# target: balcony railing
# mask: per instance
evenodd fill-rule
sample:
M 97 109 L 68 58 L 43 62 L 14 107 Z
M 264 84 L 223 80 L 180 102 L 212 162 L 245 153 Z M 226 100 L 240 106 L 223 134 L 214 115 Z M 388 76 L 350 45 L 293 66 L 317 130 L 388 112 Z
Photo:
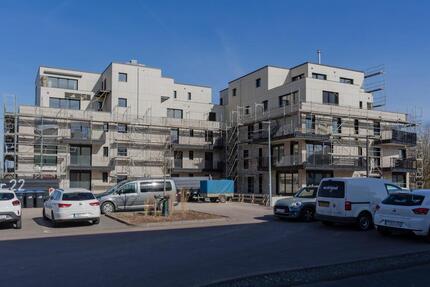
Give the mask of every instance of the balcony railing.
M 416 145 L 417 141 L 417 134 L 413 132 L 402 131 L 397 129 L 393 129 L 391 130 L 382 131 L 381 134 L 381 139 L 377 142 L 380 144 L 394 144 L 409 145 L 413 146 Z
M 70 155 L 70 165 L 73 166 L 82 166 L 86 167 L 91 166 L 91 156 L 85 156 L 81 155 L 81 156 L 72 155 L 71 157 Z
M 406 158 L 402 159 L 396 158 L 391 158 L 388 166 L 384 166 L 382 167 L 386 169 L 399 170 L 415 170 L 417 167 L 415 158 Z
M 313 167 L 317 167 L 324 168 L 322 167 L 333 168 L 346 168 L 361 169 L 366 168 L 366 162 L 365 158 L 356 156 L 338 156 L 319 154 L 315 154 L 304 157 L 301 155 L 296 155 L 282 156 L 281 158 L 273 160 L 275 167 L 292 167 L 296 166 Z

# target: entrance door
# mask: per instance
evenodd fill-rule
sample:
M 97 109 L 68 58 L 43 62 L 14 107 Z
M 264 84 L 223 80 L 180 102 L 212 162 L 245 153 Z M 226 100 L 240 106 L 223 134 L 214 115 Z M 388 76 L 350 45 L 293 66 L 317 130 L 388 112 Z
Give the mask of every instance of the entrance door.
M 70 179 L 70 187 L 73 188 L 84 188 L 90 190 L 91 190 L 91 171 L 78 171 L 72 170 L 69 177 Z

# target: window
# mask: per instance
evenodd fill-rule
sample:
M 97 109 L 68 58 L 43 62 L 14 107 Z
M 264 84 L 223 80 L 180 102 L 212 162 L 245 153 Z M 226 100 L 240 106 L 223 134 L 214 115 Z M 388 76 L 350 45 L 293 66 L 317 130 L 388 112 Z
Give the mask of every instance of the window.
M 194 130 L 192 129 L 190 129 L 190 134 L 189 135 L 190 137 L 194 137 Z
M 315 120 L 315 115 L 309 114 L 307 114 L 305 120 L 306 133 L 307 132 L 314 132 L 315 130 L 315 124 L 316 118 Z
M 232 95 L 234 98 L 237 94 L 237 90 L 238 89 L 234 88 L 232 90 Z
M 121 107 L 125 107 L 129 106 L 127 104 L 127 99 L 125 98 L 118 98 L 118 106 Z
M 134 182 L 130 182 L 123 185 L 119 190 L 121 194 L 130 194 L 137 193 L 137 189 L 136 185 L 138 185 Z
M 103 183 L 107 183 L 108 181 L 108 172 L 103 172 L 102 175 L 102 181 Z
M 268 100 L 265 100 L 262 102 L 263 106 L 263 110 L 264 112 L 268 110 Z
M 220 98 L 220 105 L 223 105 L 223 98 Z
M 177 128 L 172 128 L 170 131 L 170 139 L 171 143 L 179 143 L 179 129 Z
M 421 195 L 410 194 L 404 193 L 400 193 L 396 194 L 392 194 L 390 195 L 386 199 L 382 201 L 382 203 L 388 205 L 409 206 L 420 206 L 424 200 L 425 196 Z
M 97 111 L 102 111 L 103 109 L 103 102 L 99 101 L 95 101 L 94 104 L 96 112 Z
M 189 159 L 192 160 L 194 159 L 194 155 L 193 151 L 189 151 Z
M 71 122 L 70 124 L 71 138 L 76 139 L 90 139 L 91 137 L 91 130 L 90 123 L 88 122 Z
M 247 188 L 248 192 L 249 193 L 254 193 L 254 179 L 253 177 L 249 177 L 247 178 L 248 184 Z
M 323 74 L 316 73 L 312 73 L 312 78 L 322 80 L 327 80 L 327 75 Z
M 172 190 L 172 186 L 170 181 L 153 181 L 149 182 L 140 182 L 140 190 L 142 193 L 151 192 L 159 192 L 170 191 Z
M 318 197 L 335 198 L 344 198 L 345 194 L 345 183 L 341 181 L 326 180 L 328 181 L 323 181 L 320 185 L 318 191 Z
M 95 199 L 94 195 L 90 192 L 75 192 L 71 193 L 63 193 L 62 198 L 62 200 L 67 201 L 82 201 L 91 200 Z
M 254 125 L 252 124 L 250 125 L 248 125 L 248 139 L 252 139 L 253 137 L 254 129 Z
M 248 156 L 249 158 L 249 152 L 248 150 L 244 150 L 243 153 L 244 162 L 243 160 L 244 165 L 243 168 L 246 169 L 250 168 L 249 167 L 249 161 Z
M 109 153 L 109 148 L 107 147 L 103 147 L 103 155 L 104 157 L 108 157 Z
M 340 77 L 340 81 L 341 83 L 350 84 L 352 85 L 354 83 L 353 80 L 354 79 Z
M 245 109 L 245 113 L 247 116 L 250 112 L 250 106 L 246 106 Z
M 304 78 L 304 74 L 302 74 L 292 77 L 292 80 L 293 82 L 301 79 Z
M 125 73 L 118 73 L 118 81 L 123 82 L 127 82 L 127 74 Z
M 335 92 L 325 91 L 323 91 L 323 104 L 339 105 L 339 94 Z
M 354 121 L 354 130 L 355 134 L 359 134 L 359 121 L 360 120 L 356 119 Z
M 78 80 L 72 79 L 61 78 L 57 77 L 53 77 L 49 76 L 48 79 L 48 87 L 54 88 L 69 89 L 74 90 L 78 90 Z
M 359 108 L 362 109 L 363 107 L 363 102 L 361 101 L 359 101 Z
M 205 137 L 207 142 L 213 143 L 213 131 L 205 131 Z
M 127 133 L 127 125 L 125 124 L 119 123 L 117 127 L 117 131 L 120 133 Z
M 49 155 L 45 155 L 41 156 L 39 155 L 34 155 L 34 163 L 35 165 L 48 166 L 56 166 L 57 164 L 57 156 L 55 155 L 51 156 Z
M 260 173 L 258 177 L 258 182 L 259 186 L 258 187 L 260 195 L 262 192 L 263 194 L 263 175 L 261 174 Z
M 338 134 L 342 133 L 342 118 L 333 118 L 332 121 L 332 132 L 335 133 L 340 133 Z
M 183 117 L 183 110 L 179 109 L 177 109 L 167 108 L 167 117 L 169 118 L 173 118 L 182 119 Z
M 289 101 L 287 97 L 287 95 L 281 95 L 283 96 L 279 96 L 279 107 L 289 106 L 287 105 L 289 105 Z
M 209 121 L 216 121 L 216 113 L 214 112 L 209 112 Z
M 261 78 L 256 79 L 256 83 L 255 81 L 256 85 L 256 88 L 259 88 L 261 85 Z
M 191 92 L 188 92 L 188 100 L 191 100 L 192 99 L 192 95 Z
M 109 130 L 109 124 L 110 123 L 107 122 L 103 123 L 103 130 L 104 132 L 108 132 Z
M 177 90 L 173 91 L 173 98 L 175 98 L 176 100 L 177 96 L 177 91 L 175 91 Z
M 80 100 L 73 99 L 59 98 L 50 97 L 49 100 L 49 107 L 52 108 L 69 109 L 76 110 L 80 110 Z
M 117 155 L 120 156 L 127 156 L 128 152 L 127 147 L 118 147 L 117 150 Z
M 367 102 L 367 108 L 368 110 L 372 110 L 373 108 L 373 103 L 369 102 Z
M 376 136 L 380 136 L 381 132 L 381 123 L 379 121 L 375 121 L 373 125 L 373 129 L 375 137 Z

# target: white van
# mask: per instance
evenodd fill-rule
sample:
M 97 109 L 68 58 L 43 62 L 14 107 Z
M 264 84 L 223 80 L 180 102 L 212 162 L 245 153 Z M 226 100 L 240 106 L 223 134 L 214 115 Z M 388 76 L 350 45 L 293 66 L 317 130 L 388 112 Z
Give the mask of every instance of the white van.
M 401 188 L 387 180 L 374 178 L 325 178 L 320 183 L 317 195 L 316 208 L 316 219 L 327 225 L 335 223 L 356 223 L 361 230 L 367 230 L 373 227 L 373 216 L 377 205 L 391 193 L 396 192 L 402 192 Z

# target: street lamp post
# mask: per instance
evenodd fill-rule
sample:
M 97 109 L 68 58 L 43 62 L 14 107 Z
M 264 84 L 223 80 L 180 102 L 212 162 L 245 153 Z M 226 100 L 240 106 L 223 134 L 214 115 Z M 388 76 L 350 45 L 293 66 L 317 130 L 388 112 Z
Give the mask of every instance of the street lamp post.
M 271 164 L 272 166 L 271 159 L 271 123 L 272 122 L 268 121 L 263 122 L 268 124 L 268 163 L 269 181 L 269 205 L 271 208 L 272 204 L 272 175 Z

